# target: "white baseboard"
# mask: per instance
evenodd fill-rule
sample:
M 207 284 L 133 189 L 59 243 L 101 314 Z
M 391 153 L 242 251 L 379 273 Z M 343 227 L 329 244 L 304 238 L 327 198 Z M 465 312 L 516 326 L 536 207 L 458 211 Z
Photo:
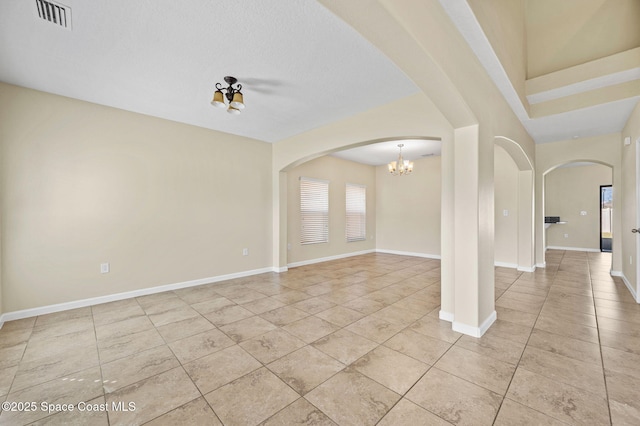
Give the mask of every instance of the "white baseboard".
M 620 273 L 620 275 L 614 275 L 615 276 L 620 276 L 622 279 L 625 285 L 628 289 L 632 295 L 635 301 L 640 304 L 640 293 L 636 292 L 632 285 L 631 284 L 623 273 Z M 613 271 L 612 270 L 612 274 L 613 276 Z
M 490 315 L 479 327 L 475 327 L 465 324 L 454 321 L 452 325 L 452 329 L 457 332 L 458 332 L 478 338 L 482 336 L 497 319 L 497 314 L 494 310 Z
M 453 313 L 448 312 L 441 310 L 439 312 L 439 319 L 444 320 L 449 322 L 453 322 L 454 321 L 454 317 Z
M 518 267 L 518 265 L 514 263 L 501 262 L 495 261 L 494 264 L 494 266 L 499 267 L 501 267 L 513 269 L 517 269 Z
M 424 258 L 435 259 L 441 259 L 441 256 L 432 254 L 413 252 L 402 251 L 383 249 L 376 249 L 375 252 L 380 253 L 399 255 L 418 257 Z
M 335 260 L 376 252 L 375 248 L 374 249 L 366 250 L 325 257 L 289 263 L 288 263 L 287 267 L 289 268 L 302 266 L 319 263 Z
M 536 264 L 531 267 L 526 267 L 518 266 L 520 265 L 514 263 L 500 262 L 496 261 L 495 263 L 494 261 L 494 266 L 499 267 L 501 267 L 513 269 L 517 269 L 517 271 L 524 272 L 535 272 L 536 268 Z
M 540 268 L 545 269 L 546 267 L 546 262 L 541 262 L 543 263 L 538 263 L 534 266 L 536 266 L 536 268 Z
M 624 277 L 622 272 L 620 271 L 610 270 L 610 274 L 611 276 Z
M 208 284 L 270 272 L 277 272 L 278 268 L 270 267 L 223 275 L 171 284 L 146 288 L 125 292 L 85 299 L 45 306 L 4 313 L 0 316 L 0 329 L 5 321 L 10 321 L 73 309 L 131 298 L 174 290 Z
M 569 247 L 559 246 L 547 246 L 546 249 L 547 250 L 551 249 L 556 250 L 575 251 L 594 252 L 598 253 L 602 251 L 600 249 L 586 248 Z
M 0 315 L 0 330 L 5 322 L 68 310 L 115 301 L 184 288 L 207 284 L 271 272 L 279 273 L 286 272 L 289 267 L 300 266 L 377 252 L 377 250 L 371 249 L 362 251 L 292 263 L 284 267 L 270 267 L 211 277 L 177 283 L 141 289 L 125 292 L 45 306 L 4 313 Z M 399 252 L 395 252 L 391 254 L 400 254 L 422 257 L 441 258 L 417 253 Z M 392 251 L 380 251 L 389 253 Z

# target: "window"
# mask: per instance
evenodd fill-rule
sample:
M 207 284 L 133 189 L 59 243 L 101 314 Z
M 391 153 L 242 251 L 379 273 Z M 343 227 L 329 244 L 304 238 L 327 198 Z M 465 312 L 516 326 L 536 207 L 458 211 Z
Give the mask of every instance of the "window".
M 354 184 L 346 184 L 346 236 L 347 242 L 361 241 L 366 240 L 366 186 Z
M 328 181 L 304 177 L 300 177 L 300 201 L 301 223 L 301 231 L 300 244 L 307 244 L 328 243 L 328 208 L 329 204 L 328 199 L 329 185 Z

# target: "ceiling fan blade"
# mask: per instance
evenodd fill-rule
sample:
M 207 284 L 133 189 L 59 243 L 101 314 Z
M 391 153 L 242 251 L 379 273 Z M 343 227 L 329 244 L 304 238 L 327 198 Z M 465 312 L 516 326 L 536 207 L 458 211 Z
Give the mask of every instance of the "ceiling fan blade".
M 284 81 L 276 79 L 252 78 L 245 78 L 239 77 L 238 79 L 241 84 L 247 84 L 245 85 L 250 86 L 255 89 L 257 87 L 263 86 L 274 87 L 279 87 L 284 85 Z

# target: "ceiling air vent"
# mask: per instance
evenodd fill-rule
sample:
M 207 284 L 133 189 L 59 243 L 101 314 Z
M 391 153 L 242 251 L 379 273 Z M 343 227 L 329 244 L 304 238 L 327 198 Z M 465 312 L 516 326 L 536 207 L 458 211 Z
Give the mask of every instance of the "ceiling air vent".
M 35 0 L 38 17 L 42 19 L 65 29 L 71 30 L 71 11 L 70 7 L 61 4 L 46 0 Z

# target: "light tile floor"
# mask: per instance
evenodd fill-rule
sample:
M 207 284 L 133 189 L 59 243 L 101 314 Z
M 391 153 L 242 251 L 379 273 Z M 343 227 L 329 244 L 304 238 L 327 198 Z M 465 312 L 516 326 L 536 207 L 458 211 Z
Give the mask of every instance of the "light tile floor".
M 531 274 L 496 268 L 496 308 L 499 319 L 480 340 L 453 332 L 449 323 L 439 320 L 440 280 L 439 261 L 382 254 L 371 254 L 293 269 L 283 274 L 267 274 L 131 299 L 6 323 L 0 331 L 0 400 L 21 403 L 36 402 L 35 410 L 20 412 L 5 410 L 0 414 L 0 424 L 101 424 L 290 425 L 294 424 L 393 425 L 640 424 L 640 309 L 620 280 L 609 275 L 610 254 L 548 251 L 546 268 Z M 56 404 L 75 404 L 72 412 Z

